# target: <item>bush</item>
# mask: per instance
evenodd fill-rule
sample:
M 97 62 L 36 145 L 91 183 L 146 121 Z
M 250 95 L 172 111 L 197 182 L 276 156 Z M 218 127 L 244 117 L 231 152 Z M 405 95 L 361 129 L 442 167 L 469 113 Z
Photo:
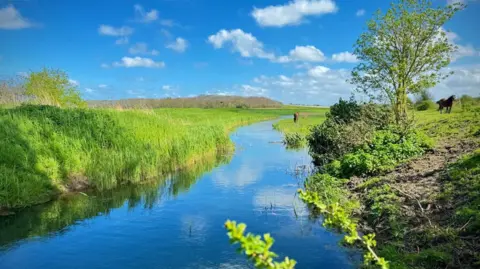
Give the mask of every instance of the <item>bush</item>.
M 415 108 L 416 106 L 416 110 L 420 111 L 424 111 L 435 108 L 436 106 L 436 105 L 433 101 L 429 100 L 424 100 L 426 101 L 421 101 L 416 103 Z
M 387 106 L 370 103 L 362 105 L 358 105 L 355 101 L 351 100 L 347 102 L 340 99 L 339 103 L 332 106 L 332 112 L 327 114 L 327 119 L 320 125 L 314 126 L 311 133 L 307 138 L 310 148 L 310 152 L 316 165 L 321 166 L 350 152 L 357 147 L 369 141 L 372 137 L 374 131 L 385 128 L 392 122 L 391 111 Z
M 361 107 L 352 97 L 349 101 L 343 100 L 340 98 L 339 102 L 335 104 L 330 107 L 330 111 L 326 115 L 326 117 L 331 119 L 339 124 L 346 124 L 360 119 L 361 115 Z
M 345 155 L 339 161 L 328 165 L 326 169 L 338 176 L 346 177 L 368 175 L 375 175 L 390 171 L 398 164 L 411 158 L 422 154 L 433 146 L 433 141 L 422 133 L 417 131 L 408 131 L 405 135 L 399 130 L 392 128 L 386 130 L 376 131 L 371 142 L 363 145 L 352 152 Z
M 303 146 L 305 142 L 305 138 L 304 136 L 300 134 L 295 132 L 296 133 L 287 133 L 285 134 L 283 142 L 289 147 L 299 147 Z
M 41 72 L 33 72 L 28 75 L 25 85 L 25 92 L 27 96 L 33 97 L 35 103 L 60 106 L 61 107 L 71 106 L 76 107 L 86 107 L 86 102 L 82 100 L 76 86 L 71 83 L 66 73 L 62 71 L 44 68 Z

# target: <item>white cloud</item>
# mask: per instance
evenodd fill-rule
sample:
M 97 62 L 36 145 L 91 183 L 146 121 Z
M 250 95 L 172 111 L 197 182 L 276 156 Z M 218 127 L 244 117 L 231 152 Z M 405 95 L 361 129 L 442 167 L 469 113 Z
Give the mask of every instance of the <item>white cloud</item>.
M 130 27 L 126 26 L 124 26 L 117 28 L 114 27 L 109 25 L 105 25 L 101 24 L 98 30 L 99 34 L 103 35 L 112 36 L 118 36 L 123 37 L 131 35 L 134 31 L 134 29 Z
M 447 0 L 447 4 L 450 5 L 456 3 L 463 3 L 463 4 L 467 2 L 467 0 Z
M 101 89 L 106 88 L 109 86 L 105 84 L 100 84 L 99 83 L 98 88 L 103 88 Z
M 73 86 L 79 86 L 79 82 L 75 80 L 71 79 L 69 79 L 69 83 Z
M 450 67 L 445 70 L 447 72 L 452 71 L 455 73 L 434 87 L 430 91 L 436 99 L 446 98 L 454 93 L 457 97 L 457 98 L 464 94 L 467 94 L 476 97 L 480 97 L 480 64 L 474 65 L 468 65 L 456 66 Z
M 140 54 L 153 55 L 157 55 L 160 53 L 156 50 L 152 50 L 150 51 L 147 44 L 142 42 L 138 42 L 131 47 L 129 49 L 129 53 L 132 54 Z
M 93 93 L 95 91 L 93 89 L 89 88 L 85 88 L 85 92 L 89 93 Z
M 10 30 L 21 29 L 32 27 L 35 26 L 28 19 L 24 18 L 16 8 L 12 5 L 8 5 L 5 7 L 0 9 L 0 29 Z
M 162 90 L 168 91 L 172 89 L 172 86 L 168 85 L 163 85 L 162 88 Z
M 138 4 L 136 4 L 135 6 L 134 4 L 134 8 L 136 19 L 136 21 L 144 23 L 149 23 L 157 20 L 159 16 L 158 15 L 158 11 L 154 9 L 153 9 L 150 11 L 146 12 L 142 6 Z
M 246 58 L 255 57 L 273 60 L 276 56 L 272 53 L 265 52 L 263 48 L 263 43 L 259 41 L 250 33 L 246 33 L 240 29 L 228 30 L 222 29 L 214 35 L 208 36 L 208 42 L 212 44 L 215 49 L 223 48 L 227 43 L 231 44 L 232 50 L 238 52 L 241 56 Z
M 102 63 L 101 66 L 101 68 L 108 69 L 106 68 L 110 68 L 110 65 L 105 63 Z
M 121 45 L 128 44 L 129 42 L 129 38 L 127 37 L 124 37 L 117 39 L 115 42 L 116 45 Z
M 454 45 L 457 46 L 457 51 L 453 53 L 452 57 L 452 61 L 456 61 L 461 58 L 466 57 L 480 56 L 480 49 L 474 47 L 470 44 L 464 45 L 458 44 L 458 41 L 461 39 L 459 35 L 454 32 L 445 30 L 442 26 L 442 28 L 440 28 L 440 32 L 446 33 L 445 34 L 449 42 Z
M 129 68 L 136 67 L 157 68 L 161 68 L 165 67 L 165 63 L 163 62 L 156 62 L 153 60 L 149 58 L 145 58 L 139 57 L 138 56 L 133 58 L 129 57 L 123 57 L 120 62 L 114 62 L 111 66 L 118 67 L 125 67 Z
M 330 69 L 326 67 L 322 66 L 317 66 L 313 68 L 311 68 L 308 72 L 308 73 L 310 76 L 320 78 L 324 76 Z
M 357 57 L 353 54 L 347 51 L 346 52 L 342 52 L 337 54 L 333 54 L 332 56 L 332 60 L 336 62 L 343 62 L 354 63 L 358 62 L 358 61 Z
M 289 76 L 282 75 L 278 76 L 259 76 L 252 81 L 259 85 L 268 91 L 267 96 L 286 102 L 313 104 L 330 105 L 336 102 L 340 97 L 344 98 L 348 98 L 353 88 L 346 80 L 350 75 L 350 70 L 342 69 L 332 69 L 322 66 L 317 66 L 312 68 L 305 73 L 302 72 Z
M 188 46 L 188 42 L 184 39 L 180 37 L 179 37 L 173 42 L 172 42 L 166 46 L 168 48 L 178 52 L 184 52 Z
M 311 16 L 317 16 L 330 13 L 335 13 L 338 9 L 334 1 L 330 0 L 295 0 L 287 3 L 288 4 L 273 6 L 268 6 L 264 8 L 256 8 L 255 6 L 251 14 L 258 24 L 262 26 L 275 27 L 281 27 L 289 25 L 297 25 L 303 22 L 304 17 Z
M 356 14 L 357 17 L 364 16 L 365 14 L 365 10 L 363 9 L 361 9 L 357 11 Z
M 282 56 L 278 57 L 275 61 L 282 63 L 292 62 L 293 61 L 316 62 L 321 62 L 325 60 L 325 57 L 322 51 L 321 51 L 315 47 L 310 45 L 308 46 L 297 46 L 293 49 L 290 51 L 288 56 Z

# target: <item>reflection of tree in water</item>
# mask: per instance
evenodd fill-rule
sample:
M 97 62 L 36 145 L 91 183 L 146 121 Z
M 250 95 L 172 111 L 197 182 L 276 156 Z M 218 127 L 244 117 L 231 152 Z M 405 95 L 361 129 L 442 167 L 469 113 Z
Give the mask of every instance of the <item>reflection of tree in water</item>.
M 61 234 L 67 232 L 70 226 L 84 220 L 103 215 L 109 215 L 112 209 L 119 208 L 126 204 L 129 210 L 142 206 L 146 209 L 151 209 L 163 198 L 175 197 L 183 192 L 187 192 L 201 175 L 219 165 L 230 161 L 232 155 L 219 155 L 212 158 L 207 158 L 187 169 L 178 172 L 161 180 L 140 184 L 124 186 L 111 190 L 90 193 L 86 196 L 82 195 L 69 195 L 54 201 L 22 210 L 15 215 L 0 217 L 0 250 L 8 248 L 20 240 L 38 236 L 47 236 L 52 233 Z

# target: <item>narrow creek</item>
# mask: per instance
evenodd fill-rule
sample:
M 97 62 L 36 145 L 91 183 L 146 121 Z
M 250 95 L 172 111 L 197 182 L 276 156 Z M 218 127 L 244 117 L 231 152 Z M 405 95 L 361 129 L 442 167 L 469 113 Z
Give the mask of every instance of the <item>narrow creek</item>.
M 322 227 L 320 220 L 309 219 L 305 206 L 294 195 L 311 163 L 307 150 L 292 151 L 287 149 L 281 144 L 272 142 L 281 140 L 281 134 L 271 128 L 274 121 L 266 121 L 237 129 L 230 137 L 237 147 L 233 156 L 225 156 L 200 163 L 192 170 L 182 172 L 155 183 L 124 187 L 110 191 L 65 197 L 49 203 L 24 210 L 12 216 L 0 217 L 0 269 L 43 268 L 193 268 L 253 268 L 245 258 L 235 252 L 237 246 L 230 246 L 223 224 L 228 219 L 246 223 L 248 232 L 259 234 L 269 232 L 276 239 L 272 250 L 282 258 L 286 255 L 298 261 L 296 268 L 354 268 L 357 254 L 338 245 L 341 236 Z

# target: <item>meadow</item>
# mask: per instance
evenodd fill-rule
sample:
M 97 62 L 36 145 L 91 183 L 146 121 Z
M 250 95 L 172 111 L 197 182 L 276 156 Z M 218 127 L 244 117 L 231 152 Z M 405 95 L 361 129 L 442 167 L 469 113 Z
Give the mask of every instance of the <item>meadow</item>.
M 287 106 L 280 108 L 258 109 L 243 109 L 235 108 L 213 109 L 190 108 L 134 109 L 121 110 L 113 109 L 66 108 L 42 105 L 24 105 L 0 109 L 0 123 L 3 127 L 0 132 L 0 207 L 9 208 L 23 207 L 47 201 L 61 193 L 84 190 L 90 188 L 102 190 L 111 189 L 119 185 L 142 182 L 190 165 L 207 156 L 232 150 L 232 144 L 227 135 L 236 127 L 254 122 L 291 114 L 295 111 L 311 111 L 311 108 L 306 108 Z

